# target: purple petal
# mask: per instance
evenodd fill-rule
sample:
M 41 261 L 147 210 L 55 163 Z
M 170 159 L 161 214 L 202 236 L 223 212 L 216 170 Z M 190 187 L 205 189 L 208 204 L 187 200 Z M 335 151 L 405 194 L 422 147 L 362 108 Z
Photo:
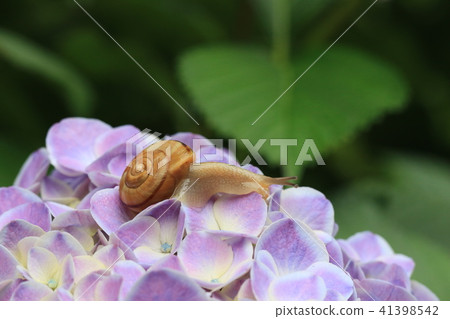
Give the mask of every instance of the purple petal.
M 15 257 L 4 247 L 0 245 L 0 282 L 8 280 L 14 279 L 18 276 L 17 267 L 18 263 Z
M 127 165 L 126 160 L 126 144 L 121 144 L 105 153 L 86 168 L 86 171 L 92 183 L 98 187 L 104 187 L 111 188 L 119 185 L 120 179 Z
M 224 287 L 220 290 L 213 293 L 213 297 L 216 299 L 223 301 L 231 301 L 236 299 L 237 295 L 239 292 L 243 283 L 249 280 L 248 276 L 245 275 L 241 277 L 228 284 L 228 285 Z
M 5 212 L 20 205 L 25 204 L 37 202 L 43 202 L 37 195 L 30 191 L 16 186 L 12 186 L 10 187 L 4 187 L 0 188 L 0 216 Z
M 105 269 L 105 265 L 100 261 L 92 256 L 84 255 L 82 256 L 77 256 L 73 258 L 74 264 L 74 280 L 79 283 L 81 279 L 90 274 L 96 272 L 100 271 L 102 273 Z
M 388 282 L 376 279 L 367 279 L 360 281 L 355 281 L 355 285 L 357 292 L 359 298 L 363 301 L 412 301 L 416 300 L 414 296 L 409 293 L 406 289 L 396 286 Z
M 91 209 L 91 200 L 94 195 L 100 190 L 103 188 L 94 188 L 94 189 L 90 191 L 87 195 L 82 198 L 80 202 L 77 206 L 78 209 Z
M 129 139 L 141 131 L 135 127 L 131 125 L 124 125 L 107 131 L 98 137 L 95 141 L 95 154 L 103 154 L 121 144 L 125 143 Z
M 304 224 L 287 218 L 278 221 L 272 224 L 264 231 L 256 245 L 255 252 L 263 250 L 267 250 L 273 257 L 281 274 L 289 273 L 305 269 L 315 262 L 323 261 L 328 262 L 329 257 L 325 247 L 321 240 Z
M 143 216 L 138 219 L 136 218 L 124 224 L 120 227 L 116 233 L 117 237 L 133 250 L 141 246 L 147 246 L 158 252 L 161 246 L 160 237 L 160 225 L 158 221 L 153 217 L 149 216 Z
M 46 176 L 41 185 L 41 195 L 44 200 L 49 201 L 56 201 L 63 204 L 69 205 L 78 199 L 74 196 L 74 192 L 70 185 L 64 181 L 51 176 Z
M 154 271 L 154 270 L 169 269 L 181 272 L 181 273 L 185 273 L 185 271 L 178 257 L 179 256 L 171 255 L 167 255 L 156 262 L 151 266 L 151 270 Z
M 56 124 L 51 127 L 47 135 L 46 140 L 47 149 L 49 153 L 50 162 L 61 172 L 69 176 L 75 176 L 83 174 L 86 167 L 102 154 L 96 153 L 95 144 L 97 138 L 102 134 L 111 130 L 110 126 L 98 120 L 93 119 L 75 118 L 67 118 Z
M 37 301 L 41 300 L 53 292 L 49 287 L 43 284 L 39 283 L 35 281 L 27 281 L 21 283 L 16 289 L 11 299 L 15 301 Z
M 46 201 L 45 203 L 49 210 L 52 216 L 56 217 L 57 216 L 64 213 L 75 210 L 71 207 L 63 204 L 51 201 Z
M 341 268 L 345 267 L 344 266 L 344 263 L 342 251 L 340 246 L 338 242 L 330 235 L 321 231 L 315 231 L 316 235 L 323 241 L 325 245 L 330 258 L 330 263 L 331 263 Z
M 359 263 L 354 261 L 349 261 L 346 266 L 345 269 L 345 271 L 349 273 L 350 276 L 354 279 L 362 280 L 366 278 L 364 273 Z
M 180 202 L 174 199 L 169 199 L 153 205 L 143 211 L 136 216 L 136 220 L 138 220 L 143 216 L 152 216 L 158 221 L 160 228 L 160 240 L 163 245 L 166 244 L 171 245 L 170 252 L 174 254 L 177 250 L 182 238 L 184 231 L 185 212 Z
M 238 292 L 235 299 L 241 301 L 257 300 L 256 299 L 254 295 L 250 279 L 246 279 L 242 284 L 239 291 Z
M 272 281 L 277 277 L 276 268 L 275 262 L 272 257 L 266 250 L 261 250 L 255 253 L 256 257 L 250 273 L 250 277 L 253 293 L 257 300 L 269 300 L 269 287 Z
M 101 190 L 95 193 L 91 200 L 91 212 L 92 216 L 98 225 L 109 235 L 112 233 L 117 231 L 121 225 L 127 222 L 131 219 L 127 211 L 127 209 L 120 200 L 118 187 L 111 189 L 107 189 Z
M 330 301 L 336 301 L 341 300 L 341 296 L 345 301 L 351 296 L 354 290 L 354 285 L 351 277 L 340 268 L 332 264 L 324 262 L 319 262 L 310 266 L 307 271 L 322 278 L 328 291 L 332 291 L 333 293 L 327 296 L 325 300 Z M 330 299 L 332 298 L 338 298 L 336 299 Z
M 269 295 L 271 300 L 290 301 L 324 300 L 327 292 L 327 290 L 323 280 L 318 276 L 305 272 L 296 272 L 275 279 L 271 284 L 269 290 Z
M 226 163 L 232 165 L 239 165 L 236 159 L 233 154 L 229 151 L 225 149 L 216 147 L 211 141 L 200 135 L 191 133 L 185 133 L 183 132 L 170 136 L 170 140 L 176 140 L 181 142 L 185 144 L 191 148 L 196 154 L 196 163 L 207 162 L 219 162 Z
M 120 289 L 122 282 L 122 278 L 117 275 L 112 275 L 106 276 L 101 273 L 91 273 L 82 279 L 76 287 L 74 293 L 75 300 L 86 301 L 86 300 L 99 301 L 114 301 L 118 300 Z
M 85 255 L 86 253 L 80 243 L 71 235 L 67 233 L 58 231 L 50 231 L 38 239 L 36 243 L 36 246 L 48 249 L 50 251 L 56 256 L 59 261 L 64 260 L 65 256 L 69 254 L 73 256 Z
M 267 217 L 267 206 L 260 194 L 254 192 L 249 194 L 240 196 L 232 195 L 224 195 L 217 199 L 213 206 L 214 216 L 221 230 L 234 232 L 253 236 L 257 236 L 261 232 Z
M 17 220 L 24 220 L 29 222 L 41 228 L 45 231 L 50 231 L 50 226 L 51 218 L 50 213 L 47 207 L 44 203 L 35 202 L 18 206 L 7 211 L 0 215 L 0 229 L 12 221 Z
M 159 270 L 155 271 L 151 271 L 143 276 L 131 289 L 125 300 L 146 301 L 195 301 L 208 300 L 205 292 L 191 279 L 178 272 L 171 270 Z
M 12 251 L 16 249 L 17 244 L 22 238 L 34 236 L 39 237 L 45 233 L 41 228 L 23 220 L 14 220 L 5 226 L 0 232 L 0 244 Z
M 45 148 L 41 148 L 31 154 L 23 165 L 19 173 L 14 182 L 14 186 L 25 188 L 35 193 L 39 193 L 40 184 L 42 180 L 46 174 L 49 167 L 50 163 L 47 152 Z
M 422 301 L 439 301 L 439 298 L 430 290 L 424 285 L 412 279 L 411 283 L 411 287 L 412 293 L 416 298 L 417 300 Z
M 112 270 L 112 274 L 116 274 L 122 277 L 122 283 L 119 295 L 119 300 L 124 300 L 126 296 L 135 282 L 139 279 L 145 274 L 145 270 L 138 264 L 129 260 L 124 261 L 120 261 L 115 264 Z
M 93 256 L 104 264 L 107 269 L 111 268 L 117 262 L 125 259 L 124 254 L 120 248 L 118 246 L 114 245 L 110 245 L 103 247 L 97 251 Z
M 56 293 L 56 300 L 59 301 L 73 301 L 74 299 L 71 293 L 65 289 L 60 288 L 55 291 Z
M 84 227 L 91 232 L 96 230 L 98 228 L 96 223 L 94 219 L 93 219 L 89 210 L 84 210 L 78 209 L 63 213 L 55 217 L 52 223 L 52 229 L 56 230 L 71 226 L 79 226 Z
M 331 202 L 320 192 L 308 187 L 299 187 L 295 188 L 292 188 L 281 191 L 280 202 L 280 211 L 284 212 L 287 216 L 303 222 L 314 230 L 321 230 L 331 235 L 334 227 L 334 212 Z
M 358 233 L 352 236 L 347 239 L 348 244 L 356 251 L 358 255 L 361 262 L 369 262 L 375 260 L 377 257 L 393 255 L 394 253 L 392 249 L 385 239 L 380 236 L 367 231 Z
M 17 278 L 19 279 L 2 281 L 0 283 L 0 301 L 9 301 L 11 298 L 14 292 L 20 283 L 23 282 L 23 279 Z
M 381 262 L 371 262 L 362 265 L 362 269 L 367 279 L 378 279 L 386 281 L 394 285 L 405 288 L 409 291 L 411 287 L 409 276 L 402 267 L 395 264 L 388 264 Z
M 63 259 L 61 267 L 62 268 L 62 272 L 60 280 L 59 287 L 65 290 L 70 290 L 72 287 L 74 283 L 75 273 L 75 268 L 73 258 L 71 255 L 68 255 Z
M 186 229 L 188 234 L 193 232 L 207 230 L 219 230 L 219 227 L 213 213 L 214 200 L 210 199 L 207 203 L 205 207 L 200 211 L 188 207 L 184 207 L 186 214 Z
M 115 301 L 119 300 L 119 295 L 123 280 L 121 276 L 112 274 L 110 275 L 101 277 L 96 286 L 95 296 L 97 300 L 108 301 Z
M 94 233 L 85 227 L 79 226 L 68 226 L 60 229 L 55 228 L 51 227 L 55 230 L 59 230 L 64 231 L 68 233 L 74 237 L 82 246 L 85 251 L 91 251 L 94 247 L 94 240 L 92 236 L 95 234 L 95 230 Z M 101 244 L 100 241 L 99 244 Z
M 393 254 L 395 255 L 387 256 L 382 256 L 377 259 L 381 261 L 388 264 L 395 264 L 403 268 L 407 275 L 410 277 L 414 269 L 415 265 L 414 260 L 411 258 L 407 256 L 400 254 Z

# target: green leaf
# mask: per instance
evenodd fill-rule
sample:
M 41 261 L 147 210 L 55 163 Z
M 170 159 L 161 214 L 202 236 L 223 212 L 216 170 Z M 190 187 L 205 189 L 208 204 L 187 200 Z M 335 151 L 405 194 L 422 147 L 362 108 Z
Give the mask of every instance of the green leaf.
M 357 184 L 358 193 L 379 203 L 380 213 L 386 218 L 401 224 L 405 227 L 448 246 L 450 242 L 448 234 L 448 223 L 450 211 L 450 168 L 448 164 L 432 159 L 420 157 L 404 156 L 396 154 L 385 154 L 383 161 L 376 164 L 380 168 L 378 178 L 362 181 Z
M 393 248 L 395 252 L 407 255 L 414 259 L 416 266 L 412 277 L 428 286 L 440 299 L 447 300 L 450 298 L 450 292 L 448 289 L 448 282 L 450 282 L 450 275 L 448 271 L 450 268 L 450 255 L 448 249 L 448 244 L 433 240 L 418 229 L 408 227 L 406 223 L 400 223 L 387 216 L 384 211 L 385 207 L 384 202 L 375 196 L 361 192 L 359 185 L 355 185 L 340 192 L 331 198 L 336 212 L 336 220 L 339 225 L 339 232 L 337 237 L 342 238 L 346 238 L 357 232 L 369 230 L 375 233 L 379 234 L 387 240 Z M 417 199 L 414 203 L 421 202 Z
M 18 35 L 2 29 L 0 29 L 0 57 L 26 70 L 36 73 L 53 81 L 62 87 L 66 99 L 72 115 L 89 115 L 92 105 L 92 93 L 89 88 L 79 74 L 63 61 L 56 56 L 25 39 Z
M 200 47 L 191 51 L 182 56 L 179 70 L 182 82 L 208 123 L 221 133 L 236 138 L 248 138 L 254 142 L 261 138 L 295 138 L 299 141 L 296 151 L 291 153 L 289 166 L 294 165 L 295 159 L 305 139 L 313 139 L 322 154 L 335 147 L 358 131 L 366 127 L 386 112 L 399 109 L 407 99 L 408 88 L 402 79 L 391 67 L 371 56 L 354 49 L 335 47 L 325 55 L 265 114 L 258 120 L 260 116 L 281 94 L 293 80 L 308 68 L 321 52 L 305 54 L 294 59 L 291 81 L 286 81 L 287 73 L 273 65 L 266 51 L 256 48 Z M 262 150 L 270 161 L 275 162 L 279 160 L 278 151 L 273 146 Z

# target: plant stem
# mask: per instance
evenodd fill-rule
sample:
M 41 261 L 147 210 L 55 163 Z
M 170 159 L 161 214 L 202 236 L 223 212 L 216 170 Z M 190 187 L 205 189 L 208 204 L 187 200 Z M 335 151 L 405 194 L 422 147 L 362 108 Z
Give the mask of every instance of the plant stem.
M 285 67 L 289 64 L 290 38 L 290 5 L 289 0 L 272 0 L 272 52 L 274 61 L 278 66 Z
M 278 68 L 281 75 L 280 90 L 285 90 L 292 82 L 292 71 L 290 59 L 290 0 L 272 0 L 272 56 L 274 63 Z M 288 152 L 288 165 L 282 166 L 283 174 L 286 176 L 300 175 L 301 168 L 295 166 L 295 162 L 296 158 L 295 153 L 296 148 L 292 147 Z M 289 92 L 282 97 L 277 103 L 282 105 L 278 106 L 285 109 L 286 114 L 294 114 L 293 110 L 294 106 L 292 92 Z M 284 124 L 286 136 L 295 132 L 294 119 L 289 117 Z

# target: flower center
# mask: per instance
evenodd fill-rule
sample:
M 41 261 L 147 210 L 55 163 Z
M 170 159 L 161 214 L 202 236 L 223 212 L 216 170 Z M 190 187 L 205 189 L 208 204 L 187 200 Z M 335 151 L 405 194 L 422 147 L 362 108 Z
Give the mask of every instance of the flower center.
M 166 242 L 162 244 L 160 249 L 162 249 L 160 250 L 164 253 L 169 253 L 171 251 L 172 245 L 167 243 L 168 242 Z
M 53 279 L 50 279 L 47 284 L 49 288 L 54 289 L 57 287 L 57 281 Z
M 219 279 L 215 278 L 217 279 L 213 279 L 212 278 L 211 283 L 219 283 Z

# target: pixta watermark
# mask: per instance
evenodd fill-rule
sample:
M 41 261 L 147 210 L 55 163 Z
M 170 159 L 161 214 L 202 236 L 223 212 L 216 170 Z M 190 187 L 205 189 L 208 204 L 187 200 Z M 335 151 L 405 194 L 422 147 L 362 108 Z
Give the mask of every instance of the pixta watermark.
M 295 139 L 260 139 L 254 142 L 244 138 L 240 139 L 209 139 L 196 137 L 189 139 L 188 146 L 195 152 L 195 160 L 193 166 L 202 162 L 220 162 L 230 164 L 238 164 L 242 166 L 248 164 L 254 164 L 260 166 L 266 166 L 268 163 L 261 153 L 261 148 L 266 147 L 266 151 L 279 153 L 279 161 L 278 165 L 291 165 L 289 161 L 294 158 L 291 153 L 291 157 L 288 157 L 288 152 L 295 152 L 295 160 L 294 165 L 301 166 L 307 162 L 311 162 L 321 166 L 326 165 L 314 139 L 306 139 L 302 141 Z M 158 132 L 154 132 L 149 129 L 145 129 L 132 137 L 126 143 L 126 161 L 130 164 L 135 157 L 146 149 L 150 150 L 149 146 L 157 142 L 173 140 L 171 136 L 163 136 Z M 160 143 L 157 152 L 153 151 L 148 151 L 146 155 L 138 158 L 143 163 L 136 163 L 137 167 L 147 168 L 149 174 L 153 174 L 155 168 L 159 169 L 171 161 L 172 153 L 176 151 L 170 143 Z M 244 159 L 240 162 L 237 161 L 236 156 L 238 148 L 240 151 L 240 157 Z

